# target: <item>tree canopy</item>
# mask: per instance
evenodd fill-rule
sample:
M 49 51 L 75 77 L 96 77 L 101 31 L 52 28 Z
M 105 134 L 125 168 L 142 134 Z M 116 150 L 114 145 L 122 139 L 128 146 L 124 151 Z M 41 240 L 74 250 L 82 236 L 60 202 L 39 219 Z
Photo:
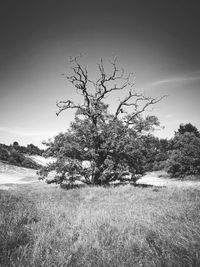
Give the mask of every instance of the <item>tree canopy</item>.
M 190 123 L 186 123 L 188 124 L 180 124 L 177 134 L 192 133 L 196 135 L 198 137 L 200 137 L 200 133 L 196 127 Z
M 189 175 L 193 175 L 200 174 L 200 135 L 198 129 L 190 123 L 184 125 L 182 124 L 180 125 L 178 131 L 175 135 L 174 139 L 172 141 L 172 148 L 170 152 L 169 150 L 169 158 L 166 163 L 166 167 L 167 171 L 172 175 L 170 176 L 179 177 L 183 177 Z

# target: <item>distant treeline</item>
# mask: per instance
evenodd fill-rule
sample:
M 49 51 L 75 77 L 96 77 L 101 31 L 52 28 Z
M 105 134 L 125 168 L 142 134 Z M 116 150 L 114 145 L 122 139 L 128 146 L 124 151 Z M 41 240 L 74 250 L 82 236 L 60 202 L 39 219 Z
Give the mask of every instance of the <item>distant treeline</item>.
M 45 151 L 32 144 L 28 144 L 25 148 L 25 146 L 20 146 L 18 142 L 15 141 L 12 145 L 10 145 L 0 144 L 0 160 L 9 164 L 18 166 L 36 169 L 38 169 L 40 166 L 31 159 L 25 156 L 26 155 L 43 155 L 41 154 Z

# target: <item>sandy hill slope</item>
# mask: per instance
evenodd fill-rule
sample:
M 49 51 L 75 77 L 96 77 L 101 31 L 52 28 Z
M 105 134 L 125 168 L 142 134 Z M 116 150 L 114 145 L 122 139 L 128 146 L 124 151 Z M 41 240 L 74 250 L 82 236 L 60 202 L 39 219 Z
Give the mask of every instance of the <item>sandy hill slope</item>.
M 56 159 L 51 157 L 47 158 L 41 157 L 43 156 L 35 155 L 24 155 L 28 158 L 29 158 L 38 164 L 44 166 L 48 164 L 49 163 L 55 162 Z
M 37 181 L 37 179 L 36 170 L 32 169 L 15 166 L 0 162 L 0 184 L 20 183 L 24 183 Z
M 180 180 L 181 179 L 170 178 L 165 171 L 156 171 L 152 172 L 149 172 L 138 180 L 138 184 L 150 185 L 162 187 L 189 187 L 191 186 L 200 188 L 200 181 Z
M 12 165 L 7 164 L 0 161 L 0 188 L 8 188 L 9 183 L 10 184 L 24 184 L 29 183 L 38 182 L 38 176 L 35 169 L 31 169 Z M 44 166 L 50 163 L 55 161 L 55 158 L 45 158 L 41 156 L 35 155 L 23 155 L 28 158 L 40 165 Z M 50 179 L 52 179 L 54 175 L 53 171 L 50 176 Z

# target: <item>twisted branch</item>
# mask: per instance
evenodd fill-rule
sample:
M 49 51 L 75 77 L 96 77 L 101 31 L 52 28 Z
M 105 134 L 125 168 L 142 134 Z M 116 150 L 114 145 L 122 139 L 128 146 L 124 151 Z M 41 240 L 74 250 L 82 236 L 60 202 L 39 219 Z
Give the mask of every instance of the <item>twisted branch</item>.
M 69 81 L 80 91 L 84 98 L 84 102 L 83 105 L 76 104 L 70 100 L 57 102 L 56 104 L 59 109 L 57 113 L 56 112 L 57 116 L 63 111 L 67 109 L 77 109 L 82 114 L 86 115 L 92 119 L 96 126 L 97 118 L 101 117 L 99 108 L 101 105 L 102 101 L 106 96 L 108 94 L 114 91 L 121 90 L 130 87 L 129 93 L 119 104 L 117 108 L 114 116 L 114 120 L 118 119 L 119 114 L 126 114 L 125 120 L 124 120 L 127 125 L 133 124 L 131 121 L 145 111 L 148 107 L 157 103 L 162 100 L 165 96 L 158 98 L 147 97 L 143 94 L 136 93 L 131 90 L 134 84 L 131 81 L 132 73 L 129 73 L 126 77 L 124 73 L 124 69 L 118 69 L 116 63 L 118 58 L 116 58 L 111 62 L 112 68 L 111 74 L 106 74 L 103 61 L 101 58 L 99 65 L 98 63 L 98 68 L 100 72 L 100 78 L 96 82 L 89 79 L 87 69 L 82 67 L 78 61 L 79 57 L 75 57 L 69 61 L 75 65 L 72 67 L 73 73 L 71 76 L 66 76 Z M 93 84 L 94 90 L 92 94 L 88 88 L 88 83 Z M 134 112 L 130 113 L 125 109 L 129 107 L 133 107 L 133 111 Z M 114 81 L 119 81 L 119 85 L 115 84 L 113 86 Z

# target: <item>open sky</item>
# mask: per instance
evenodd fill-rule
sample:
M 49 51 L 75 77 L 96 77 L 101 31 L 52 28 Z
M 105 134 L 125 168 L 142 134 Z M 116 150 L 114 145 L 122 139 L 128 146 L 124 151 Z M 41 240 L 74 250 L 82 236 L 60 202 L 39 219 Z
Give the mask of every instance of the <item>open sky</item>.
M 200 33 L 200 19 L 198 1 L 172 0 L 143 0 L 121 1 L 103 0 L 99 1 L 35 0 L 1 0 L 0 9 L 0 143 L 10 144 L 17 140 L 21 145 L 32 143 L 41 147 L 41 141 L 53 137 L 59 132 L 66 131 L 73 116 L 73 112 L 64 112 L 57 118 L 56 113 L 56 100 L 77 99 L 72 87 L 61 74 L 65 72 L 70 72 L 69 57 L 83 54 L 84 62 L 88 67 L 91 78 L 95 75 L 96 64 L 101 57 L 106 60 L 118 55 L 119 63 L 126 71 L 134 73 L 135 83 L 135 89 L 153 96 L 169 95 L 164 100 L 156 105 L 152 113 L 157 115 L 165 129 L 156 132 L 156 136 L 171 138 L 180 123 L 192 122 L 200 130 Z

